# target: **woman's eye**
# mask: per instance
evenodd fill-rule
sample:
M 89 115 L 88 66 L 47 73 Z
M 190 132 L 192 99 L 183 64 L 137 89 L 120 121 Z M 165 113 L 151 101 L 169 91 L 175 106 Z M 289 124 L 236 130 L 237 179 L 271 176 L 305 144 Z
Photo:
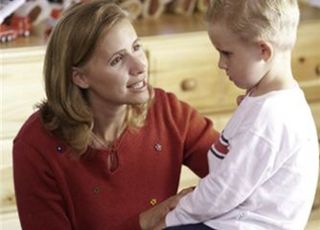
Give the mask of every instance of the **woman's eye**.
M 122 60 L 123 56 L 120 55 L 116 57 L 111 61 L 110 65 L 111 63 L 111 66 L 113 66 L 117 64 Z

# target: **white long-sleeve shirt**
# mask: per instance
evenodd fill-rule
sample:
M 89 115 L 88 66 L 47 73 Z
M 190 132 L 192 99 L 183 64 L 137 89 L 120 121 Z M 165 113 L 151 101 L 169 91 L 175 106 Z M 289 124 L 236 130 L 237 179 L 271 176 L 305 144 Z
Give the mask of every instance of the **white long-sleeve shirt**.
M 166 216 L 166 225 L 169 226 L 202 222 L 215 229 L 230 230 L 263 230 L 267 229 L 274 230 L 302 230 L 306 225 L 313 201 L 316 189 L 319 163 L 319 151 L 317 133 L 310 109 L 300 88 L 295 88 L 277 91 L 256 97 L 246 96 L 226 126 L 218 142 L 213 144 L 208 154 L 210 173 L 199 184 L 193 192 L 182 198 L 177 207 Z

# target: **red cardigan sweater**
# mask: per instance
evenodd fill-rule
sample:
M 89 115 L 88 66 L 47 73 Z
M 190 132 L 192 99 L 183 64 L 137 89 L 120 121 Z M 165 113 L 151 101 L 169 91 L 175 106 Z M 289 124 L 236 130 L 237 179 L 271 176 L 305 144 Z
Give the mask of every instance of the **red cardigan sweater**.
M 71 158 L 73 150 L 62 141 L 43 128 L 39 116 L 39 112 L 35 112 L 24 124 L 14 141 L 13 156 L 14 180 L 18 211 L 22 228 L 26 230 L 36 230 L 40 229 L 55 230 L 86 230 L 90 229 L 99 230 L 126 230 L 140 229 L 138 221 L 139 213 L 166 199 L 170 196 L 176 194 L 182 164 L 186 165 L 202 178 L 208 173 L 207 158 L 207 151 L 218 135 L 213 129 L 210 121 L 204 118 L 188 105 L 177 100 L 175 96 L 156 88 L 155 93 L 155 101 L 148 113 L 146 125 L 135 134 L 126 130 L 120 138 L 116 149 L 119 162 L 118 168 L 112 172 L 108 170 L 106 161 L 109 151 L 105 150 L 89 149 L 87 153 L 79 159 Z

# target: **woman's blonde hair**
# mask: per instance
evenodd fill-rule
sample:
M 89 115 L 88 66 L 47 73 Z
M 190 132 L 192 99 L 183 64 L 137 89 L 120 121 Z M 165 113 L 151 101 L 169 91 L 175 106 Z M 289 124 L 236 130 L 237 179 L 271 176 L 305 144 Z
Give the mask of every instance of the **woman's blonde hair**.
M 213 23 L 223 23 L 243 40 L 251 42 L 262 40 L 272 43 L 274 46 L 284 50 L 292 49 L 295 44 L 298 24 L 300 15 L 297 0 L 211 0 L 207 13 L 206 18 L 209 24 Z
M 85 64 L 91 57 L 95 49 L 98 40 L 101 34 L 123 19 L 128 18 L 128 14 L 115 4 L 116 1 L 101 0 L 77 4 L 66 10 L 55 27 L 50 37 L 47 47 L 45 58 L 44 66 L 45 88 L 47 99 L 39 105 L 42 121 L 45 127 L 56 135 L 61 138 L 79 153 L 79 155 L 83 154 L 92 140 L 93 115 L 90 109 L 86 96 L 86 90 L 80 88 L 73 83 L 72 78 L 72 73 L 73 67 Z M 132 130 L 142 127 L 144 123 L 149 105 L 152 97 L 150 95 L 150 100 L 144 104 L 134 105 L 128 105 L 127 117 L 126 121 L 128 126 Z M 150 94 L 152 94 L 152 90 L 150 86 Z

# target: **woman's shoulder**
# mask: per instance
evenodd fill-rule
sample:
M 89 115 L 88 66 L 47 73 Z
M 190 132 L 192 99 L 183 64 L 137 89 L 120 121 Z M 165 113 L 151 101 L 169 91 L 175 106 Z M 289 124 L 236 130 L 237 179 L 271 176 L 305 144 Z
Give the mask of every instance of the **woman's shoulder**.
M 13 141 L 14 149 L 13 153 L 20 156 L 24 156 L 39 158 L 39 156 L 43 156 L 50 157 L 56 155 L 47 153 L 62 153 L 68 150 L 69 152 L 69 147 L 66 143 L 44 127 L 41 117 L 41 112 L 38 110 L 31 115 L 25 122 L 20 129 Z M 27 152 L 29 154 L 23 154 Z
M 154 88 L 154 92 L 155 96 L 154 100 L 156 105 L 163 107 L 167 109 L 174 110 L 188 110 L 193 109 L 190 105 L 185 102 L 180 100 L 174 93 L 166 91 L 163 89 L 158 88 Z
M 156 116 L 161 115 L 161 116 L 163 120 L 165 116 L 169 119 L 178 123 L 183 123 L 191 119 L 197 120 L 203 120 L 204 118 L 205 117 L 201 116 L 197 110 L 187 103 L 179 99 L 175 94 L 170 92 L 166 92 L 165 90 L 157 88 L 155 88 L 154 91 L 154 103 L 152 107 L 150 112 L 156 114 Z M 193 119 L 196 118 L 198 119 Z
M 169 99 L 173 98 L 171 99 L 176 99 L 177 101 L 177 98 L 175 94 L 171 92 L 169 92 L 161 88 L 154 88 L 154 90 L 155 98 L 159 100 Z
M 44 128 L 41 122 L 41 118 L 40 117 L 41 115 L 39 110 L 36 111 L 28 117 L 21 127 L 17 134 L 15 138 L 15 140 L 22 139 L 26 140 L 30 139 L 37 140 L 37 137 L 47 132 Z

